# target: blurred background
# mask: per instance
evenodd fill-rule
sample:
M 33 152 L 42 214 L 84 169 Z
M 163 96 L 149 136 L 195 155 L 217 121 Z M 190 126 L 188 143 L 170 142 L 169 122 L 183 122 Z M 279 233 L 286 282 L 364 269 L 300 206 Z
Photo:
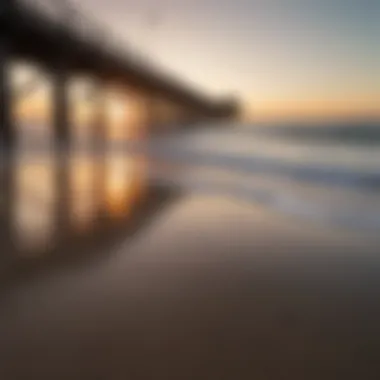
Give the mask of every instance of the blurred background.
M 0 38 L 1 211 L 0 300 L 6 306 L 0 313 L 0 342 L 4 342 L 0 365 L 5 380 L 34 375 L 39 378 L 237 379 L 272 378 L 327 379 L 374 378 L 380 344 L 378 325 L 379 316 L 380 144 L 380 1 L 371 0 L 2 0 Z

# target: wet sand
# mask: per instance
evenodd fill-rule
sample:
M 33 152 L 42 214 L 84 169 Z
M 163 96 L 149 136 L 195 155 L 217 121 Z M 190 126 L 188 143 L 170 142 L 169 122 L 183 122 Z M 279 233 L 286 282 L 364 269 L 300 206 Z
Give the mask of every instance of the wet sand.
M 378 356 L 380 349 L 380 280 L 379 239 L 374 236 L 325 227 L 273 213 L 253 204 L 231 198 L 195 195 L 181 197 L 160 210 L 141 234 L 136 234 L 132 240 L 120 241 L 99 260 L 88 260 L 86 265 L 59 266 L 58 270 L 45 272 L 9 289 L 2 295 L 0 317 L 0 379 L 309 379 L 377 379 L 379 371 Z

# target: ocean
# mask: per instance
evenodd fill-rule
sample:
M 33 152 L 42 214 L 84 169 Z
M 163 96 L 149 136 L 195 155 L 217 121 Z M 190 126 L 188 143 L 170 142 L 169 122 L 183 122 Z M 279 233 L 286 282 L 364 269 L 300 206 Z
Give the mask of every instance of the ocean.
M 187 171 L 172 179 L 193 190 L 204 191 L 223 192 L 233 197 L 243 198 L 248 201 L 259 202 L 280 212 L 350 228 L 370 230 L 378 230 L 380 225 L 380 125 L 373 122 L 360 125 L 331 125 L 264 127 L 249 125 L 221 128 L 216 126 L 160 139 L 152 144 L 152 149 L 156 154 L 187 165 Z

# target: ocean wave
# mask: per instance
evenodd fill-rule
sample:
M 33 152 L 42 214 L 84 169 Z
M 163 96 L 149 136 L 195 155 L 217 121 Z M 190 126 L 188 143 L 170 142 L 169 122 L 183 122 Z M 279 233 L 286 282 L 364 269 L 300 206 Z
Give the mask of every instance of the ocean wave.
M 176 186 L 192 193 L 204 195 L 217 195 L 261 205 L 276 212 L 315 222 L 356 230 L 371 232 L 380 230 L 380 205 L 378 197 L 373 194 L 369 195 L 338 189 L 334 192 L 323 187 L 319 188 L 306 188 L 301 184 L 277 181 L 262 181 L 261 177 L 248 178 L 244 175 L 240 178 L 238 174 L 218 171 L 214 172 L 210 169 L 189 167 L 181 172 L 182 174 L 165 170 L 161 171 L 155 171 L 149 175 L 151 179 L 164 185 Z
M 362 188 L 373 191 L 378 191 L 380 188 L 380 170 L 373 170 L 351 169 L 337 165 L 307 164 L 302 164 L 302 158 L 299 159 L 300 163 L 291 162 L 275 158 L 265 157 L 252 155 L 243 155 L 214 152 L 199 151 L 187 149 L 177 149 L 174 144 L 170 146 L 165 145 L 160 147 L 154 145 L 150 149 L 150 153 L 158 157 L 172 160 L 186 164 L 199 165 L 220 168 L 225 168 L 242 173 L 253 174 L 268 174 L 291 178 L 291 179 L 301 181 L 322 183 L 340 186 L 346 186 Z

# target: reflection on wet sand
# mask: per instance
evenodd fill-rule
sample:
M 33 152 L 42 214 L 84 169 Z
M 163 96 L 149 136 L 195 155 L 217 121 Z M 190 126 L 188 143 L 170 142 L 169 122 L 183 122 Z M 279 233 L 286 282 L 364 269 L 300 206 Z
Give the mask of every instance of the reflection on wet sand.
M 144 185 L 143 181 L 144 177 L 143 162 L 142 158 L 137 157 L 125 159 L 124 154 L 115 154 L 107 157 L 105 167 L 105 173 L 106 177 L 105 184 L 105 205 L 107 214 L 114 218 L 120 218 L 124 217 L 130 213 L 142 194 Z
M 19 249 L 23 251 L 31 251 L 47 245 L 52 240 L 54 233 L 54 202 L 56 202 L 54 176 L 54 167 L 51 157 L 39 158 L 20 157 L 15 163 L 14 174 L 14 201 L 11 209 L 13 240 Z
M 50 155 L 31 157 L 26 155 L 18 157 L 14 161 L 12 173 L 14 193 L 8 195 L 9 201 L 9 217 L 3 212 L 2 223 L 8 225 L 9 242 L 5 248 L 11 258 L 11 267 L 30 266 L 38 257 L 39 261 L 54 257 L 65 257 L 93 251 L 115 241 L 116 237 L 125 240 L 132 231 L 155 210 L 168 198 L 165 190 L 149 186 L 146 175 L 147 163 L 143 157 L 116 153 L 95 157 L 89 154 L 78 153 L 64 159 Z M 7 191 L 3 185 L 2 192 Z
M 309 225 L 302 220 L 271 212 L 260 206 L 235 197 L 211 194 L 187 193 L 148 228 L 140 230 L 157 210 L 162 210 L 172 197 L 166 187 L 153 187 L 146 179 L 147 162 L 138 157 L 123 157 L 117 154 L 102 158 L 74 156 L 58 164 L 52 157 L 51 165 L 25 163 L 14 168 L 22 174 L 16 183 L 25 200 L 17 206 L 13 198 L 13 212 L 30 212 L 29 223 L 18 226 L 18 240 L 41 234 L 39 249 L 24 244 L 24 249 L 13 250 L 13 265 L 7 265 L 9 282 L 1 287 L 0 302 L 0 372 L 5 379 L 166 379 L 279 379 L 284 377 L 295 379 L 377 379 L 378 367 L 380 306 L 378 302 L 380 262 L 378 236 L 371 237 L 325 226 Z M 222 174 L 202 171 L 198 176 L 180 167 L 182 179 L 192 180 L 206 178 L 220 186 L 238 181 Z M 33 233 L 33 215 L 53 221 L 53 234 L 47 222 L 37 224 Z M 150 169 L 149 178 L 155 175 L 156 160 Z M 158 165 L 170 172 L 175 169 L 172 165 Z M 133 245 L 126 239 L 133 236 Z
M 95 183 L 96 175 L 100 173 L 96 169 L 96 163 L 88 156 L 74 156 L 69 160 L 70 168 L 69 172 L 70 178 L 70 188 L 71 194 L 69 198 L 70 202 L 69 211 L 70 209 L 70 218 L 74 228 L 80 230 L 90 228 L 92 222 L 96 216 L 98 209 L 98 205 L 95 192 L 96 181 Z

